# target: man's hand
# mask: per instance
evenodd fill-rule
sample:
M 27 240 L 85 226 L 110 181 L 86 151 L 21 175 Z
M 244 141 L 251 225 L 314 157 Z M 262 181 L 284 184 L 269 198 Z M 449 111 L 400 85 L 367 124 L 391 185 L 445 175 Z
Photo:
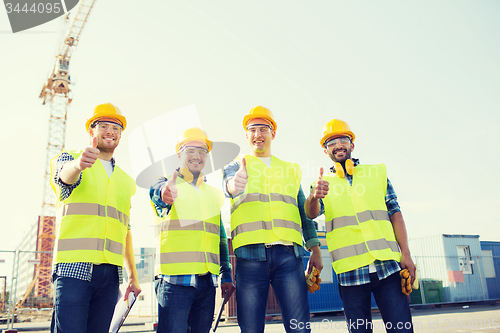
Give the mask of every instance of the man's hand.
M 98 138 L 93 136 L 92 147 L 89 147 L 85 148 L 81 155 L 78 157 L 76 166 L 79 170 L 80 172 L 88 168 L 92 167 L 92 166 L 96 161 L 100 152 L 98 148 L 97 150 L 97 146 Z
M 402 253 L 400 265 L 402 270 L 406 268 L 410 274 L 411 278 L 411 286 L 415 280 L 416 276 L 416 267 L 409 253 Z
M 323 268 L 322 258 L 321 253 L 320 247 L 317 245 L 311 248 L 312 253 L 311 254 L 308 262 L 307 273 L 308 274 L 312 273 L 312 268 L 313 266 L 321 272 Z
M 236 172 L 234 177 L 228 181 L 228 190 L 231 194 L 231 195 L 235 196 L 243 192 L 244 192 L 246 186 L 248 181 L 248 176 L 246 166 L 246 162 L 245 158 L 242 158 L 240 169 Z
M 235 290 L 235 287 L 232 282 L 226 282 L 221 285 L 221 296 L 223 299 L 226 291 L 227 289 L 228 296 L 227 296 L 229 300 L 229 298 Z
M 161 200 L 165 203 L 171 205 L 172 205 L 177 197 L 178 193 L 178 188 L 177 190 L 176 184 L 177 172 L 174 172 L 173 176 L 172 177 L 166 184 L 163 188 L 161 192 Z
M 314 199 L 319 199 L 326 198 L 324 197 L 328 194 L 329 188 L 329 182 L 322 179 L 323 175 L 323 167 L 320 167 L 319 174 L 319 176 L 313 188 L 313 190 L 311 194 Z
M 141 292 L 142 291 L 138 282 L 136 279 L 129 279 L 127 288 L 125 292 L 123 300 L 126 301 L 130 292 L 134 292 L 136 298 L 137 297 Z

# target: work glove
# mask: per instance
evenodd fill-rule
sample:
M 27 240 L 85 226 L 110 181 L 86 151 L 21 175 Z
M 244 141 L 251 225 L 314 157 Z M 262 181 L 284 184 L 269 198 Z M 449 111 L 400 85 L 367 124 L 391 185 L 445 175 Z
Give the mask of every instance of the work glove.
M 414 282 L 412 286 L 411 283 L 411 276 L 408 270 L 404 269 L 400 271 L 402 293 L 408 296 L 412 291 L 414 289 L 418 289 L 419 285 L 418 284 L 418 279 L 417 275 Z
M 306 274 L 306 278 L 307 288 L 309 292 L 313 293 L 318 290 L 320 289 L 321 278 L 319 277 L 320 271 L 313 266 L 312 272 L 310 274 Z
M 411 277 L 409 271 L 406 269 L 400 271 L 401 282 L 402 292 L 403 294 L 408 295 L 412 292 L 411 279 Z

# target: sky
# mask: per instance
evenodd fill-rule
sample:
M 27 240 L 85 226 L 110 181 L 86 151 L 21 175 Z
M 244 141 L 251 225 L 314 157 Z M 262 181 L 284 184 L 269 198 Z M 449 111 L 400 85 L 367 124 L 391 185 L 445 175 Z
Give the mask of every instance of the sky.
M 96 105 L 109 102 L 118 106 L 127 118 L 127 126 L 115 155 L 118 165 L 132 176 L 138 173 L 137 165 L 148 165 L 137 149 L 137 133 L 147 130 L 150 143 L 174 154 L 174 143 L 169 137 L 190 123 L 197 122 L 214 142 L 229 142 L 241 147 L 241 153 L 250 153 L 242 125 L 243 116 L 254 106 L 263 105 L 272 111 L 278 125 L 277 135 L 272 144 L 272 153 L 283 160 L 298 163 L 303 171 L 302 184 L 306 196 L 321 167 L 328 168 L 332 164 L 319 145 L 323 126 L 333 118 L 345 120 L 356 135 L 353 156 L 366 164 L 384 163 L 397 194 L 410 239 L 440 234 L 480 234 L 480 240 L 500 241 L 499 143 L 500 105 L 500 2 L 495 0 L 461 1 L 362 1 L 319 0 L 311 2 L 294 0 L 252 1 L 133 1 L 97 0 L 70 63 L 73 99 L 68 113 L 66 149 L 84 149 L 89 143 L 84 123 Z M 11 32 L 6 12 L 0 8 L 0 100 L 2 161 L 0 165 L 1 251 L 14 250 L 41 211 L 49 112 L 38 97 L 54 63 L 61 30 L 61 19 L 15 34 Z M 153 218 L 147 190 L 139 187 L 132 201 L 131 221 L 135 247 L 154 247 Z M 208 175 L 211 183 L 220 186 L 220 169 Z

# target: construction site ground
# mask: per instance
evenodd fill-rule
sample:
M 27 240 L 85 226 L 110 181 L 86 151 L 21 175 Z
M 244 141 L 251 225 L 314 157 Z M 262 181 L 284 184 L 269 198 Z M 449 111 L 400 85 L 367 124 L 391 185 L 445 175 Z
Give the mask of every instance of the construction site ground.
M 434 308 L 428 307 L 412 308 L 413 322 L 415 332 L 434 333 L 441 332 L 454 333 L 471 332 L 494 333 L 500 332 L 500 302 L 495 304 L 478 304 L 474 303 L 449 305 Z M 331 312 L 312 315 L 310 325 L 312 333 L 335 332 L 347 332 L 346 324 L 342 312 Z M 34 333 L 49 332 L 50 321 L 45 322 L 17 323 L 13 327 L 20 332 L 30 332 Z M 119 332 L 154 332 L 151 323 L 138 322 L 136 318 L 129 318 Z M 280 317 L 276 316 L 266 322 L 265 332 L 285 332 Z M 230 320 L 220 322 L 217 332 L 224 333 L 235 333 L 240 331 L 236 321 Z M 374 311 L 373 316 L 373 329 L 374 333 L 385 332 L 380 314 Z M 1 330 L 6 330 L 6 325 L 0 325 Z

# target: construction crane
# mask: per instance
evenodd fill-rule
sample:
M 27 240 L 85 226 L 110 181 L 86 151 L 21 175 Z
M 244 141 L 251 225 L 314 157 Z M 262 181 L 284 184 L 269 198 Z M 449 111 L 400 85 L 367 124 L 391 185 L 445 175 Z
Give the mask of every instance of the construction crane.
M 50 112 L 43 192 L 42 211 L 39 218 L 37 243 L 36 247 L 38 263 L 32 282 L 16 306 L 22 307 L 28 296 L 32 295 L 39 300 L 40 306 L 47 306 L 47 301 L 51 302 L 52 298 L 51 277 L 52 252 L 54 243 L 55 207 L 56 199 L 50 184 L 50 162 L 52 157 L 58 154 L 64 149 L 65 143 L 66 125 L 68 108 L 72 101 L 70 86 L 71 82 L 69 68 L 71 57 L 79 41 L 83 29 L 96 0 L 81 0 L 79 6 L 71 12 L 74 17 L 70 24 L 70 14 L 66 14 L 64 19 L 67 33 L 63 38 L 57 54 L 55 63 L 47 81 L 44 85 L 39 97 L 44 105 L 48 103 L 50 107 Z

